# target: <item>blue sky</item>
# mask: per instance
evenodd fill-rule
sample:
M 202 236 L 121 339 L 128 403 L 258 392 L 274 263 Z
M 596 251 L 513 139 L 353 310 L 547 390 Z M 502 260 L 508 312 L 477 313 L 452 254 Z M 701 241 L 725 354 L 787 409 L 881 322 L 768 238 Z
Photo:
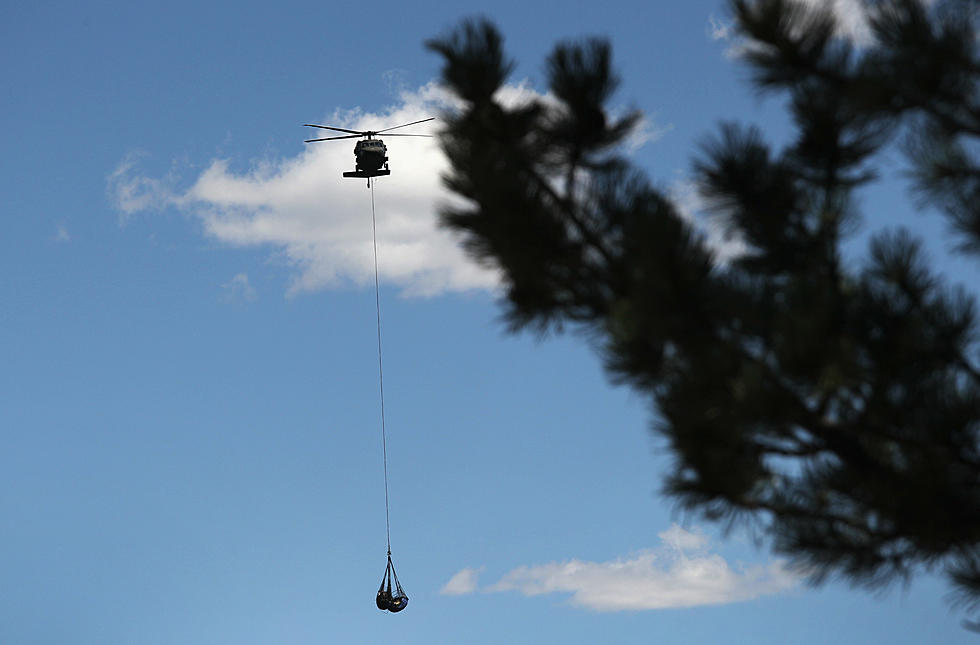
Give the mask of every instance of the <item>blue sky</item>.
M 272 3 L 20 3 L 0 9 L 3 128 L 0 313 L 0 644 L 439 642 L 892 643 L 973 642 L 933 576 L 876 595 L 835 582 L 811 590 L 762 545 L 679 514 L 657 491 L 668 457 L 650 430 L 651 412 L 642 397 L 607 383 L 597 359 L 579 337 L 508 337 L 497 319 L 493 274 L 472 265 L 434 222 L 443 159 L 429 140 L 389 139 L 392 175 L 377 182 L 393 553 L 412 605 L 398 616 L 379 613 L 372 600 L 386 560 L 369 193 L 360 181 L 340 178 L 352 163 L 351 142 L 304 145 L 308 121 L 352 127 L 382 127 L 438 114 L 448 100 L 434 83 L 441 62 L 422 46 L 466 17 L 483 13 L 499 24 L 518 63 L 506 100 L 542 91 L 542 61 L 556 40 L 593 34 L 611 38 L 623 84 L 615 106 L 642 108 L 648 119 L 631 155 L 659 184 L 696 210 L 686 179 L 695 145 L 723 119 L 755 122 L 777 141 L 788 132 L 779 101 L 758 98 L 717 32 L 727 20 L 721 3 L 454 3 Z M 954 280 L 974 281 L 976 266 L 951 258 L 941 222 L 914 213 L 894 162 L 883 185 L 861 195 L 870 212 L 866 230 L 902 222 L 926 237 L 932 254 Z M 838 2 L 853 36 L 862 37 L 849 2 Z

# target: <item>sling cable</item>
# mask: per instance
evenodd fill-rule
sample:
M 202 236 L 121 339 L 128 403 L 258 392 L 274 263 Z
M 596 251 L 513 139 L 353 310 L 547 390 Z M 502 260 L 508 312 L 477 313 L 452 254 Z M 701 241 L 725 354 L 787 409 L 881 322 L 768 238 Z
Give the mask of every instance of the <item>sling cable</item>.
M 409 599 L 403 590 L 396 574 L 391 555 L 389 493 L 387 459 L 382 348 L 381 312 L 380 307 L 380 285 L 378 263 L 377 231 L 374 194 L 374 182 L 368 178 L 371 197 L 375 279 L 379 384 L 384 476 L 387 553 L 387 564 L 376 597 L 376 604 L 379 609 L 395 613 L 402 611 L 408 604 Z

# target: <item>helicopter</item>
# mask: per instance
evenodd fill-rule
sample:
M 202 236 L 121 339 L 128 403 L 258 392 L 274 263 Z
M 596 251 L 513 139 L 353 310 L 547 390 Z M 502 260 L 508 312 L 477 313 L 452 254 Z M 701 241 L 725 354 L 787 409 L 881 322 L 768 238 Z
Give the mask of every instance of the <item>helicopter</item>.
M 343 177 L 367 178 L 370 187 L 370 178 L 381 176 L 390 175 L 390 170 L 388 166 L 387 148 L 381 138 L 375 138 L 378 134 L 392 130 L 434 120 L 435 116 L 413 122 L 391 127 L 376 131 L 359 131 L 329 126 L 314 124 L 304 124 L 305 127 L 312 127 L 347 133 L 345 136 L 337 136 L 305 140 L 306 143 L 356 138 L 364 138 L 356 143 L 354 150 L 356 165 L 354 171 L 343 172 Z M 392 133 L 386 136 L 399 136 L 429 137 L 433 135 Z

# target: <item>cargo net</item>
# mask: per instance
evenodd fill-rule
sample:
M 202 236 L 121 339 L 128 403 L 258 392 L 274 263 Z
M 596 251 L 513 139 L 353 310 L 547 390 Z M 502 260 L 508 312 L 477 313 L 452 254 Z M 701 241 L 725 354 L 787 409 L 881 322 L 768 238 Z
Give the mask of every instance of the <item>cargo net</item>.
M 385 610 L 396 613 L 404 609 L 407 605 L 409 599 L 403 590 L 398 580 L 392 561 L 390 551 L 387 560 L 387 564 L 376 599 L 377 607 L 381 610 Z

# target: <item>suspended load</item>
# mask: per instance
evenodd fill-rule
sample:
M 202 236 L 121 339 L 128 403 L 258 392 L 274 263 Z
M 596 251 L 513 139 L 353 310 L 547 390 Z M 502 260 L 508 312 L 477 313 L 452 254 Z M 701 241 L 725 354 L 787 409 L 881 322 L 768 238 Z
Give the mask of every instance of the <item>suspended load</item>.
M 407 605 L 409 599 L 403 590 L 397 577 L 392 561 L 390 551 L 387 560 L 387 565 L 376 598 L 376 605 L 381 610 L 385 610 L 396 613 L 404 609 Z

